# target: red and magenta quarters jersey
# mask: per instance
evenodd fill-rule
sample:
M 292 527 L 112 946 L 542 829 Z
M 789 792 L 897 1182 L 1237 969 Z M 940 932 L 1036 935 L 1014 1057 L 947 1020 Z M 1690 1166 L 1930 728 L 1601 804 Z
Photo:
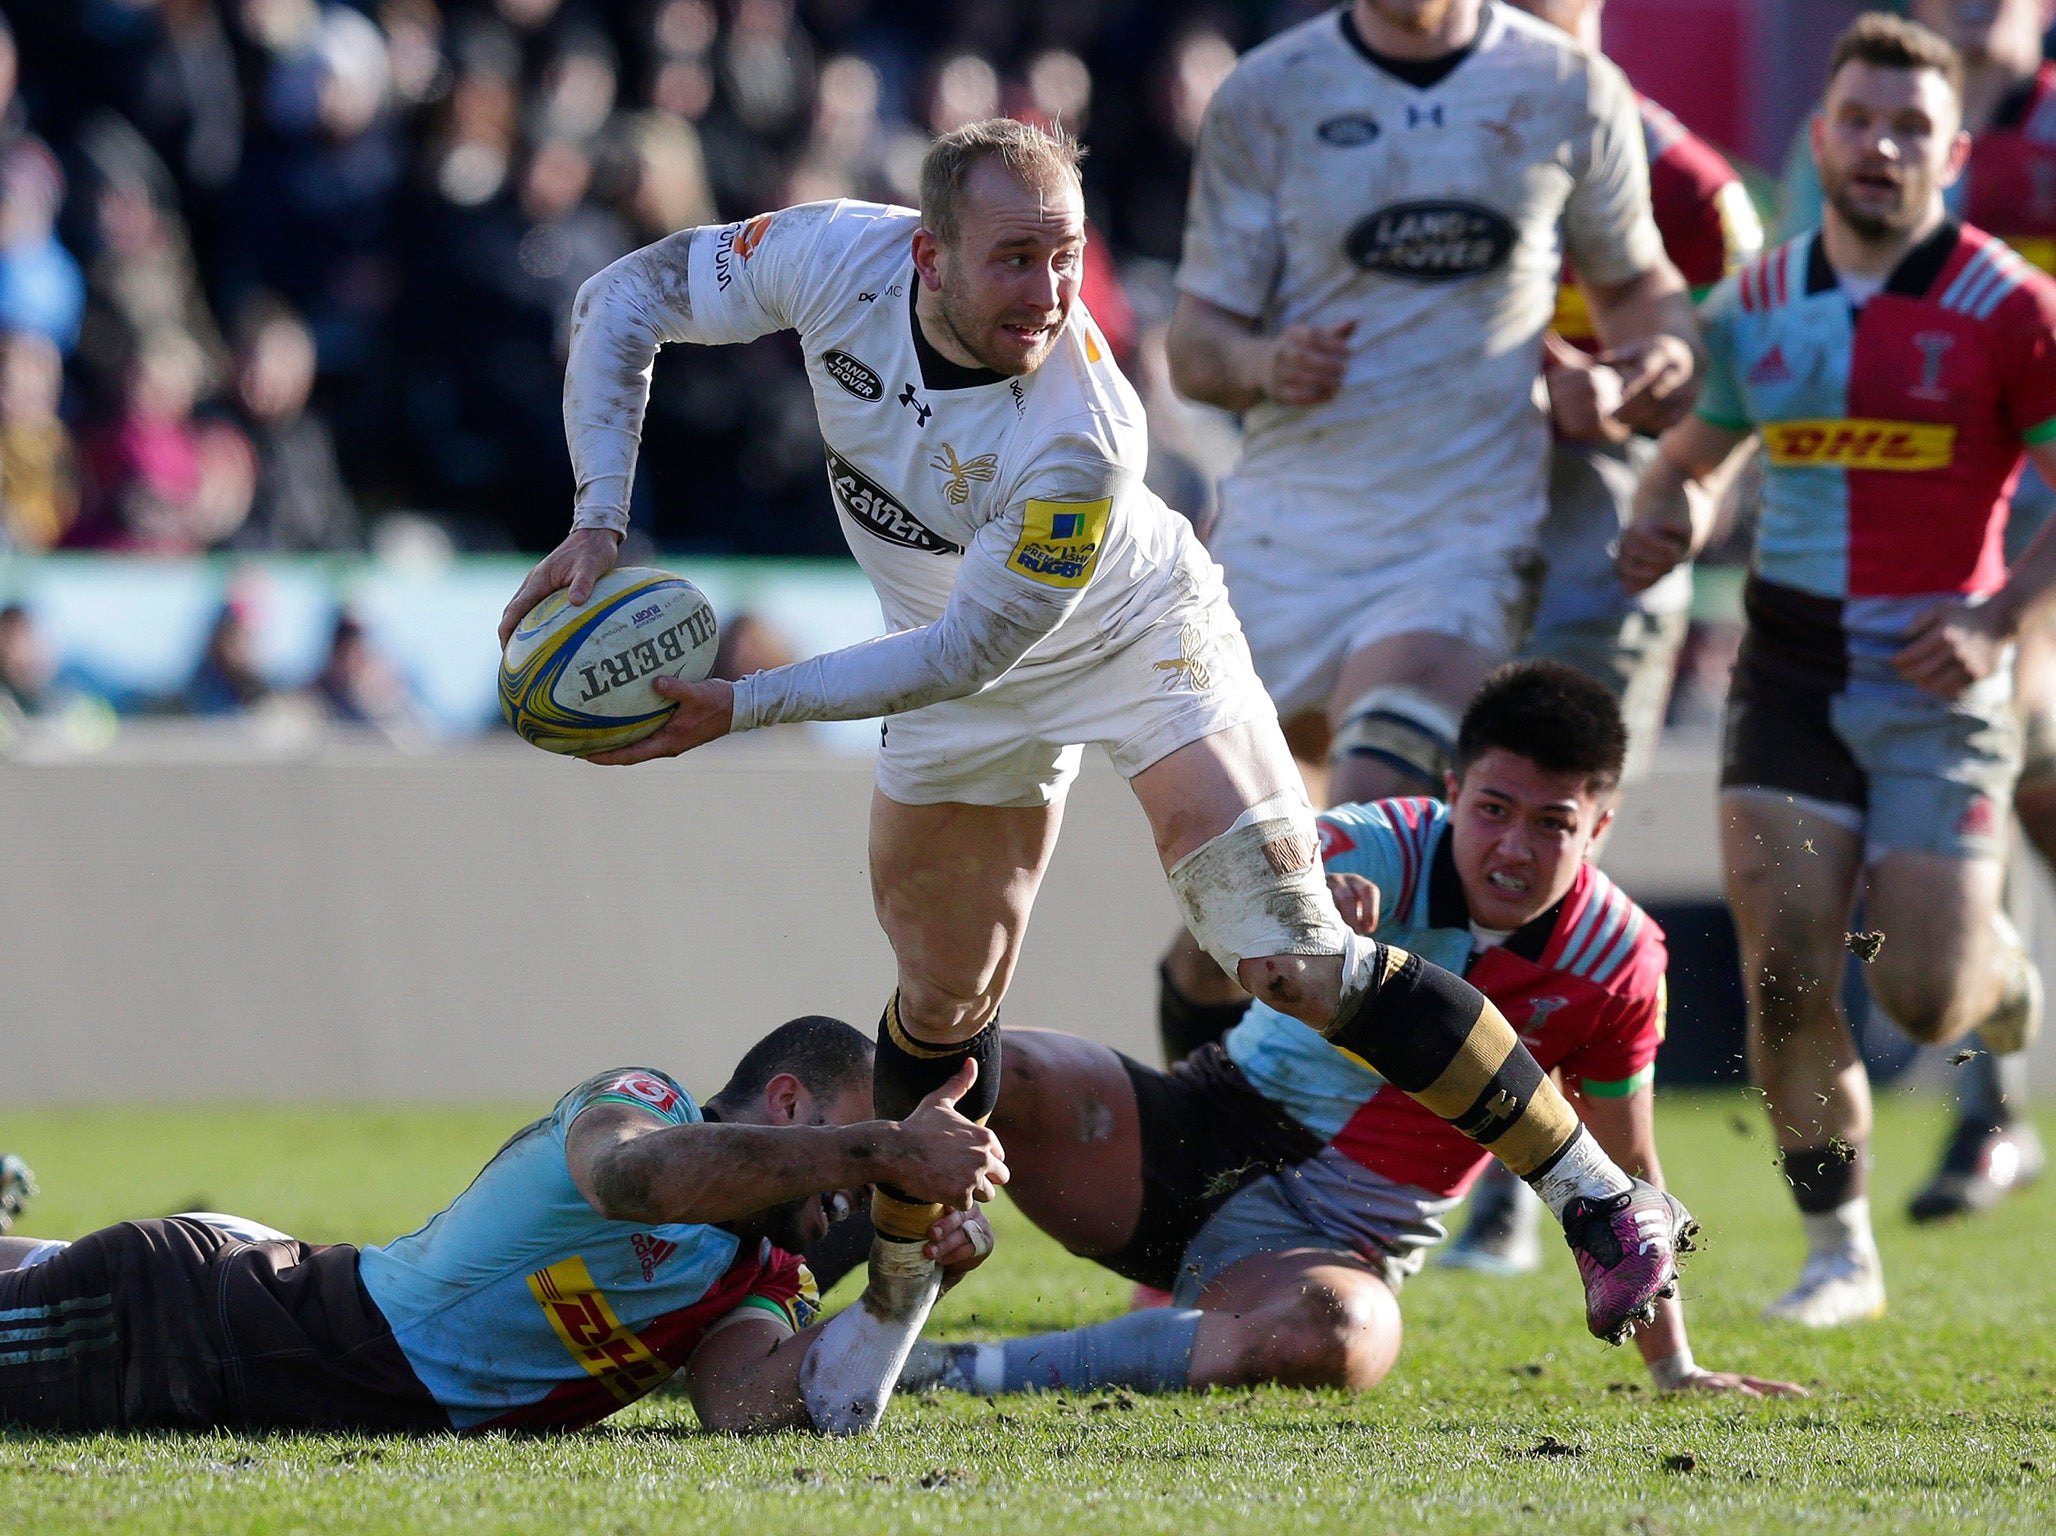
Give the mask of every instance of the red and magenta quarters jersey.
M 601 1218 L 574 1186 L 564 1142 L 578 1114 L 596 1104 L 627 1104 L 676 1126 L 702 1120 L 698 1106 L 675 1081 L 658 1071 L 635 1069 L 603 1073 L 567 1093 L 552 1113 L 515 1134 L 460 1196 L 418 1231 L 361 1253 L 359 1275 L 420 1380 L 462 1431 L 490 1428 L 569 1429 L 595 1422 L 647 1393 L 683 1366 L 712 1326 L 741 1307 L 757 1309 L 795 1331 L 807 1325 L 819 1305 L 814 1282 L 801 1260 L 764 1242 L 745 1244 L 721 1227 L 697 1224 L 639 1224 Z
M 1432 798 L 1410 798 L 1334 807 L 1318 817 L 1327 871 L 1360 874 L 1378 887 L 1382 903 L 1377 937 L 1465 977 L 1500 1009 L 1545 1070 L 1559 1068 L 1587 1094 L 1620 1098 L 1649 1083 L 1665 1026 L 1667 949 L 1660 927 L 1600 871 L 1584 864 L 1564 900 L 1494 947 L 1478 951 L 1451 849 L 1448 807 Z M 1311 1028 L 1257 1002 L 1225 1039 L 1226 1049 L 1253 1085 L 1338 1150 L 1387 1180 L 1437 1196 L 1458 1196 L 1490 1159 L 1489 1153 L 1352 1056 L 1339 1051 Z
M 1697 414 L 1719 428 L 1760 434 L 1768 461 L 1754 565 L 1762 581 L 1843 604 L 1842 623 L 1850 633 L 1899 634 L 1918 600 L 1951 593 L 1989 594 L 2005 579 L 2001 541 L 2008 502 L 2027 445 L 2056 437 L 2056 285 L 1990 234 L 1947 222 L 1904 257 L 1879 293 L 1857 310 L 1846 297 L 1814 231 L 1799 235 L 1723 281 L 1702 311 L 1709 361 Z

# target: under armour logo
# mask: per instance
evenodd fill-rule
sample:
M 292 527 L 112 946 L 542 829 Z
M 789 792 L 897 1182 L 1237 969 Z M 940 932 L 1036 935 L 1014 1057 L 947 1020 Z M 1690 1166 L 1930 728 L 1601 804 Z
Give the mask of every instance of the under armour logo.
M 858 302 L 868 304 L 876 301 L 877 296 L 876 292 L 861 292 L 858 296 Z
M 1406 123 L 1410 129 L 1426 124 L 1440 128 L 1445 126 L 1443 105 L 1438 103 L 1426 108 L 1407 106 L 1406 111 Z
M 932 409 L 917 399 L 913 385 L 907 382 L 897 399 L 902 406 L 912 406 L 917 414 L 917 427 L 923 427 L 932 414 Z
M 1486 1107 L 1487 1116 L 1492 1119 L 1511 1119 L 1521 1110 L 1521 1101 L 1508 1090 L 1500 1089 Z

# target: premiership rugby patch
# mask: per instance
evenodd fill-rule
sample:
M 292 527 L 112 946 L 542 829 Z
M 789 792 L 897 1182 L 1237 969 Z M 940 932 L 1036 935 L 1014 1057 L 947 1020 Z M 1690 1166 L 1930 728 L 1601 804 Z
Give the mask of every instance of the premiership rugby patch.
M 1760 429 L 1771 464 L 1777 467 L 1813 466 L 1917 473 L 1952 465 L 1957 428 L 1952 424 L 1900 422 L 1888 420 L 1855 418 L 1802 420 L 1765 423 Z
M 1111 505 L 1111 498 L 1080 503 L 1028 500 L 1023 531 L 1007 561 L 1008 566 L 1038 583 L 1057 588 L 1076 589 L 1085 586 L 1104 536 Z

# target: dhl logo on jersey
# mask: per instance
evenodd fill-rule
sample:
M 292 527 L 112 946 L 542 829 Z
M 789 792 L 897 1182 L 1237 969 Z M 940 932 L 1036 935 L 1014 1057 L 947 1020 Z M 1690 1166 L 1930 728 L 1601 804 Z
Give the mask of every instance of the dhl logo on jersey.
M 1957 426 L 1950 424 L 1904 422 L 1875 419 L 1853 418 L 1801 420 L 1767 423 L 1761 429 L 1770 461 L 1776 467 L 1820 466 L 1830 468 L 1914 472 L 1945 468 L 1953 462 Z
M 622 1404 L 634 1402 L 671 1376 L 673 1368 L 646 1346 L 619 1318 L 594 1280 L 582 1256 L 575 1256 L 528 1275 L 527 1283 L 566 1350 Z

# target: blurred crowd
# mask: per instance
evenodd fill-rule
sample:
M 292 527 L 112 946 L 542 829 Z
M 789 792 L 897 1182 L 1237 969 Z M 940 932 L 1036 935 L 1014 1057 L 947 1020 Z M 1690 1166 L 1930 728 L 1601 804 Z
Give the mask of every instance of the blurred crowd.
M 560 423 L 559 379 L 571 301 L 582 279 L 633 247 L 685 226 L 838 194 L 909 202 L 928 135 L 997 112 L 1064 122 L 1091 144 L 1086 183 L 1096 240 L 1086 299 L 1152 405 L 1162 493 L 1198 516 L 1233 449 L 1232 429 L 1173 399 L 1161 355 L 1192 143 L 1203 107 L 1241 48 L 1319 6 L 1308 0 L 969 0 L 942 8 L 899 0 L 0 0 L 0 544 L 152 552 L 357 550 L 374 515 L 397 507 L 434 513 L 463 549 L 547 548 L 564 528 L 572 490 Z M 744 555 L 841 554 L 804 378 L 789 336 L 737 349 L 667 349 L 654 379 L 637 526 L 666 549 Z

